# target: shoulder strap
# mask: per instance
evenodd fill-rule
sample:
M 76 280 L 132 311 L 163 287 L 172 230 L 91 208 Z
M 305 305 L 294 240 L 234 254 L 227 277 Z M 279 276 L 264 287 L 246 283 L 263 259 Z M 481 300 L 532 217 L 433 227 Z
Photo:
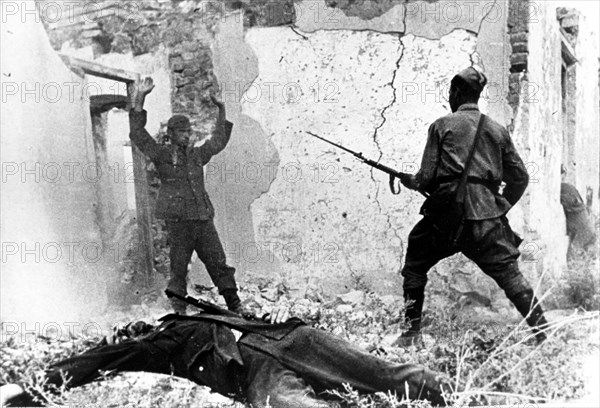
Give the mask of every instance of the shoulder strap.
M 481 114 L 477 129 L 474 138 L 472 146 L 467 159 L 465 165 L 459 184 L 457 188 L 457 202 L 464 202 L 464 199 L 466 191 L 466 185 L 468 174 L 474 153 L 476 149 L 477 143 L 482 130 L 484 121 L 486 116 L 483 114 Z

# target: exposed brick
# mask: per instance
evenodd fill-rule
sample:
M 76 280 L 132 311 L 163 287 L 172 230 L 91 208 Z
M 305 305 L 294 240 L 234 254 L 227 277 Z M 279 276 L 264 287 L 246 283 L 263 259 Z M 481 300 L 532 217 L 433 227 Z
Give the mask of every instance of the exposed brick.
M 511 33 L 510 36 L 510 40 L 511 44 L 514 43 L 523 42 L 527 42 L 529 34 L 526 32 L 519 32 L 515 33 Z
M 133 48 L 131 38 L 127 34 L 123 33 L 117 33 L 114 37 L 112 41 L 111 48 L 111 52 L 123 53 L 127 53 L 131 52 Z
M 182 87 L 182 91 L 186 96 L 194 98 L 197 92 L 196 87 L 193 85 L 186 85 Z
M 517 80 L 509 83 L 509 95 L 516 95 L 518 96 L 520 92 L 520 81 Z
M 516 43 L 512 44 L 512 52 L 515 53 L 527 53 L 528 51 L 528 43 L 526 42 L 519 42 L 521 43 Z
M 181 55 L 184 60 L 189 61 L 187 60 L 192 60 L 196 58 L 196 53 L 192 52 L 183 52 Z
M 156 46 L 159 42 L 159 38 L 158 27 L 155 25 L 151 25 L 149 26 L 143 26 L 136 30 L 135 41 L 133 41 L 133 49 L 134 55 L 138 55 L 148 53 L 152 51 Z
M 514 83 L 519 83 L 521 80 L 522 74 L 518 73 L 513 73 L 509 74 L 509 84 Z
M 193 82 L 192 78 L 186 77 L 182 75 L 178 74 L 174 74 L 173 77 L 173 82 L 176 87 L 181 87 L 185 85 L 189 84 Z
M 183 62 L 172 62 L 171 64 L 171 68 L 173 72 L 175 72 L 180 73 L 184 71 L 184 66 Z
M 198 68 L 190 69 L 192 68 L 187 68 L 183 70 L 183 75 L 187 77 L 191 77 L 193 78 L 197 76 L 203 76 L 201 75 L 197 75 L 201 73 L 201 70 Z
M 518 70 L 522 70 L 527 68 L 528 57 L 528 53 L 515 53 L 510 56 L 511 72 L 514 72 L 513 67 Z
M 578 27 L 579 23 L 579 16 L 577 15 L 569 15 L 561 20 L 561 27 L 565 29 L 570 29 L 574 27 Z
M 82 33 L 82 38 L 91 38 L 103 35 L 103 31 L 98 29 L 94 29 L 96 30 L 84 30 Z

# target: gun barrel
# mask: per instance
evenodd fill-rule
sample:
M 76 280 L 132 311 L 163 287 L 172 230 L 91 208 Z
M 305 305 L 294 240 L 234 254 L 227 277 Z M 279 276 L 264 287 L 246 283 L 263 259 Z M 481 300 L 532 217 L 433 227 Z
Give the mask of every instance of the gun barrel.
M 351 150 L 341 145 L 331 141 L 323 137 L 313 133 L 309 131 L 306 131 L 306 133 L 310 134 L 310 135 L 326 142 L 355 156 L 361 159 L 363 159 L 362 154 Z
M 407 175 L 407 173 L 400 172 L 392 168 L 379 163 L 379 162 L 369 159 L 365 158 L 362 154 L 351 150 L 341 145 L 331 141 L 323 137 L 313 133 L 309 131 L 304 131 L 312 136 L 322 140 L 328 143 L 353 155 L 359 159 L 364 163 L 368 165 L 386 173 L 395 178 L 400 178 Z M 392 189 L 392 193 L 396 194 L 393 187 L 392 188 L 393 179 L 390 179 L 390 188 Z M 425 197 L 428 197 L 428 194 L 423 191 L 419 190 L 417 191 Z

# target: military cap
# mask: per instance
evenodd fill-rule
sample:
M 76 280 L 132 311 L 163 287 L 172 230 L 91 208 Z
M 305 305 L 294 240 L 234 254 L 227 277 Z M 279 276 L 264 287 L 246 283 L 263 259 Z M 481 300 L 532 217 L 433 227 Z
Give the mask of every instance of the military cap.
M 458 78 L 462 79 L 464 82 L 477 92 L 481 92 L 487 83 L 487 79 L 485 75 L 474 67 L 469 67 L 457 73 L 453 79 L 453 81 Z
M 167 123 L 167 127 L 172 130 L 182 130 L 191 129 L 191 126 L 190 121 L 186 116 L 182 115 L 174 115 L 169 119 Z

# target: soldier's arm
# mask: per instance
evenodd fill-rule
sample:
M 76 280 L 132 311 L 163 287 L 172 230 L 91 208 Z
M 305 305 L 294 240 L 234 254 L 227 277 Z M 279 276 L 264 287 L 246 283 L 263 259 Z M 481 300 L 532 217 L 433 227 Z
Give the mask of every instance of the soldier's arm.
M 513 143 L 508 131 L 505 130 L 505 144 L 502 157 L 503 175 L 503 180 L 506 184 L 502 194 L 507 201 L 513 206 L 517 203 L 524 193 L 529 181 L 529 177 L 526 168 Z
M 230 139 L 233 124 L 226 119 L 226 111 L 223 103 L 212 96 L 211 97 L 212 102 L 218 107 L 219 111 L 217 123 L 214 132 L 209 140 L 201 146 L 196 149 L 200 149 L 200 154 L 204 163 L 208 162 L 212 156 L 217 154 L 225 148 Z
M 436 128 L 436 122 L 430 125 L 428 132 L 428 136 L 421 163 L 420 169 L 415 177 L 417 186 L 420 190 L 431 192 L 429 190 L 436 177 L 438 162 L 440 145 L 439 135 Z
M 154 161 L 158 160 L 160 155 L 161 147 L 150 135 L 145 128 L 147 117 L 147 113 L 143 108 L 144 102 L 147 95 L 151 92 L 154 87 L 152 79 L 148 77 L 139 83 L 133 83 L 128 86 L 131 107 L 129 114 L 130 133 L 129 136 L 133 143 L 147 156 Z

